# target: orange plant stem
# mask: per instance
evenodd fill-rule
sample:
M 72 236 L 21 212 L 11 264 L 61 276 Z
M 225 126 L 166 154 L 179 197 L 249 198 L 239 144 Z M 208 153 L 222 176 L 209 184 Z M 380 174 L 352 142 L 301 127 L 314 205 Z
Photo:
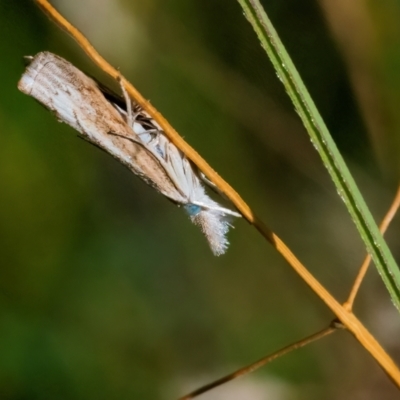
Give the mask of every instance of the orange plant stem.
M 352 287 L 351 291 L 347 300 L 343 305 L 348 311 L 352 310 L 355 299 L 360 287 L 363 280 L 367 272 L 369 265 L 371 261 L 371 257 L 368 253 L 360 269 Z M 400 206 L 400 186 L 399 186 L 396 193 L 395 197 L 389 209 L 381 223 L 379 228 L 382 234 L 385 233 L 392 220 L 396 214 Z

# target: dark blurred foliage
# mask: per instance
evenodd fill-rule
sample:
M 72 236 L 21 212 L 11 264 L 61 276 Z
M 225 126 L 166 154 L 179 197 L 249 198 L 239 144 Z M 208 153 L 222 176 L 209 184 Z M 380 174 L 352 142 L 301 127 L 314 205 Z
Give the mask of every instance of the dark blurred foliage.
M 0 0 L 0 76 L 1 81 L 0 110 L 0 297 L 0 398 L 13 400 L 50 399 L 171 399 L 326 326 L 333 316 L 278 255 L 245 221 L 235 221 L 229 252 L 218 259 L 212 255 L 203 236 L 181 211 L 150 189 L 104 153 L 78 139 L 72 129 L 57 122 L 53 116 L 28 97 L 17 92 L 16 84 L 23 70 L 22 56 L 48 50 L 63 56 L 82 69 L 117 87 L 93 66 L 76 44 L 27 0 Z M 339 300 L 344 301 L 365 251 L 348 215 L 276 75 L 236 0 L 58 0 L 53 3 L 90 38 L 101 53 L 116 65 L 262 217 Z M 270 0 L 263 3 L 309 89 L 377 220 L 382 217 L 395 191 L 399 173 L 400 3 L 394 0 L 373 1 L 321 0 Z M 362 347 L 343 331 L 276 361 L 258 372 L 201 397 L 205 399 L 398 399 L 398 391 Z M 399 319 L 374 268 L 370 270 L 356 304 L 357 313 L 400 364 Z M 399 256 L 398 234 L 399 222 L 395 220 L 387 236 L 394 255 Z

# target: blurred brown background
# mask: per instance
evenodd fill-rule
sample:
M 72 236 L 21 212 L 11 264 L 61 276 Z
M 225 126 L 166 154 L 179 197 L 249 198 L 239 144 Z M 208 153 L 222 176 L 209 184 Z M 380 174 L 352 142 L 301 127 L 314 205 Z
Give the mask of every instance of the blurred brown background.
M 104 153 L 76 138 L 76 133 L 15 88 L 23 69 L 22 57 L 46 50 L 57 53 L 105 82 L 118 87 L 92 65 L 77 45 L 27 0 L 0 0 L 0 127 L 1 135 L 0 158 L 0 398 L 13 400 L 42 399 L 172 399 L 327 325 L 333 316 L 278 255 L 245 221 L 235 221 L 229 253 L 216 259 L 201 234 L 180 209 L 170 204 Z M 254 209 L 340 301 L 344 301 L 365 251 L 348 215 L 256 37 L 235 0 L 59 0 L 52 3 L 88 36 L 100 53 L 121 70 Z M 354 0 L 270 0 L 263 3 L 333 135 L 376 219 L 380 221 L 394 194 L 399 176 L 400 126 L 400 2 L 393 0 L 374 1 Z M 204 395 L 204 400 L 382 399 L 398 399 L 398 391 L 360 345 L 344 331 L 287 356 L 249 376 Z M 356 303 L 356 312 L 400 365 L 400 320 L 375 269 L 371 268 Z M 396 258 L 400 256 L 398 240 L 399 222 L 395 219 L 387 237 Z

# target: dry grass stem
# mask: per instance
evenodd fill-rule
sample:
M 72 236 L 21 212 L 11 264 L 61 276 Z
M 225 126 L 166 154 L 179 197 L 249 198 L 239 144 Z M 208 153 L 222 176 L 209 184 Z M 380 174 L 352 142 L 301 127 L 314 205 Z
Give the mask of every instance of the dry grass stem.
M 264 366 L 274 360 L 293 351 L 306 346 L 329 335 L 338 329 L 333 323 L 332 325 L 303 339 L 285 347 L 269 355 L 264 357 L 259 360 L 221 378 L 205 385 L 182 397 L 178 400 L 190 400 L 215 388 L 231 381 L 235 379 L 240 378 Z

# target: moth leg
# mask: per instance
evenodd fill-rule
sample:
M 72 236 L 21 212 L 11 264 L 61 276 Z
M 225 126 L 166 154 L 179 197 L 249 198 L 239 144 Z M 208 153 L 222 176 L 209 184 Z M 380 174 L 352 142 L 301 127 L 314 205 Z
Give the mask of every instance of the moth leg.
M 199 175 L 200 179 L 212 189 L 216 192 L 221 195 L 223 195 L 217 186 L 210 180 L 205 176 L 205 174 L 199 171 Z
M 154 148 L 158 149 L 159 145 L 159 131 L 156 129 L 150 129 L 148 130 L 143 132 L 137 133 L 138 136 L 147 147 L 151 149 Z
M 241 217 L 241 214 L 238 213 L 226 208 L 217 206 L 211 206 L 205 203 L 194 201 L 190 202 L 194 205 L 196 205 L 204 209 L 206 209 L 220 212 L 226 215 L 228 215 L 236 217 Z
M 149 144 L 156 146 L 159 144 L 159 130 L 155 128 L 154 129 L 150 129 L 145 132 L 148 133 L 151 135 L 151 141 L 150 139 Z
M 137 117 L 140 113 L 140 111 L 133 113 L 132 106 L 132 102 L 126 89 L 123 80 L 122 76 L 119 72 L 118 78 L 117 79 L 120 85 L 122 92 L 123 96 L 125 100 L 127 111 L 127 122 L 128 126 L 133 127 L 133 124 Z
M 203 174 L 202 172 L 198 171 L 198 174 L 201 180 L 202 181 L 212 190 L 226 200 L 227 200 L 230 202 L 229 198 L 221 191 L 217 185 L 216 185 Z

